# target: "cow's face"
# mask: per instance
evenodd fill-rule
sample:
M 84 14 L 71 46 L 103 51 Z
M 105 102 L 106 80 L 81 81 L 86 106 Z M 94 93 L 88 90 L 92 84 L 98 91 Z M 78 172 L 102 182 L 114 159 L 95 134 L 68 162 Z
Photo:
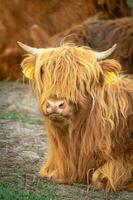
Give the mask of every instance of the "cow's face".
M 59 49 L 56 51 L 52 50 L 43 54 L 38 58 L 36 62 L 35 79 L 35 83 L 40 91 L 40 97 L 39 97 L 41 113 L 46 117 L 53 122 L 58 123 L 63 123 L 68 124 L 72 122 L 78 116 L 82 108 L 87 106 L 85 105 L 89 98 L 90 100 L 88 90 L 92 83 L 93 85 L 94 78 L 91 78 L 92 74 L 88 72 L 89 64 L 87 67 L 86 63 L 90 62 L 90 69 L 92 65 L 97 64 L 97 62 L 93 54 L 90 51 L 90 61 L 89 61 L 87 51 L 81 51 L 78 49 L 63 49 L 63 50 Z M 75 59 L 73 54 L 75 53 Z M 97 73 L 96 76 L 100 76 Z
M 100 55 L 103 60 L 105 53 L 108 57 L 110 49 L 106 52 L 102 53 L 93 52 L 92 50 L 87 49 L 68 45 L 56 48 L 44 49 L 35 49 L 19 43 L 21 47 L 30 52 L 33 56 L 26 57 L 22 63 L 23 73 L 30 79 L 39 97 L 40 105 L 41 110 L 42 114 L 50 120 L 57 123 L 70 123 L 74 118 L 86 105 L 89 105 L 95 92 L 95 88 L 99 85 L 102 71 L 98 62 L 97 61 L 100 57 Z
M 36 79 L 41 80 L 40 97 L 40 103 L 41 113 L 48 119 L 55 123 L 62 123 L 67 124 L 71 123 L 78 114 L 80 112 L 81 104 L 84 104 L 84 102 L 87 97 L 86 86 L 85 82 L 81 79 L 79 75 L 83 73 L 79 71 L 83 68 L 82 67 L 74 61 L 72 65 L 70 67 L 70 64 L 66 58 L 62 57 L 58 64 L 58 59 L 56 55 L 55 56 L 53 52 L 48 60 L 42 64 L 40 70 L 36 71 L 35 82 L 38 80 Z M 42 55 L 45 59 L 46 54 Z

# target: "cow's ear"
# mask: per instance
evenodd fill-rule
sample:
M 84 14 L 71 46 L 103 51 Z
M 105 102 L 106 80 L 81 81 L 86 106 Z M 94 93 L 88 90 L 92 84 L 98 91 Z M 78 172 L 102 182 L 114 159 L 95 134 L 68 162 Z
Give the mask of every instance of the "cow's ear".
M 104 73 L 105 72 L 112 72 L 116 73 L 116 74 L 120 72 L 121 68 L 121 66 L 116 60 L 112 59 L 108 59 L 106 60 L 100 61 L 99 63 Z
M 121 69 L 121 66 L 116 60 L 110 59 L 102 61 L 99 62 L 99 63 L 102 69 L 103 73 L 103 81 L 104 79 L 103 83 L 107 84 L 105 85 L 110 85 L 116 82 L 117 78 L 118 75 Z
M 36 60 L 35 56 L 31 55 L 29 55 L 25 58 L 24 59 L 21 64 L 23 75 L 24 73 L 24 76 L 30 80 L 33 79 L 34 75 L 35 68 Z

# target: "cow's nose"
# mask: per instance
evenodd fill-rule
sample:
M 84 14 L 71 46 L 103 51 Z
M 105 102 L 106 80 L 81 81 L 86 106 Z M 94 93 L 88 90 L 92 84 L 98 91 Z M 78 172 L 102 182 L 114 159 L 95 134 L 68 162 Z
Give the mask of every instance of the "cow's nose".
M 63 100 L 57 101 L 48 100 L 46 106 L 46 110 L 48 114 L 55 113 L 61 114 L 65 107 L 65 102 Z

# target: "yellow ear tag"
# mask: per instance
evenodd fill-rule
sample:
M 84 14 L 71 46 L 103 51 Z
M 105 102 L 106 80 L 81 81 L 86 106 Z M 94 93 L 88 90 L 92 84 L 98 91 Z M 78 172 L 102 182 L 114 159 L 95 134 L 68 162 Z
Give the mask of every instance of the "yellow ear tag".
M 105 84 L 107 85 L 111 85 L 115 83 L 116 83 L 117 77 L 116 73 L 112 72 L 106 72 L 105 75 L 104 79 L 105 77 Z
M 31 79 L 33 78 L 34 70 L 34 66 L 27 66 L 22 70 L 24 71 L 22 71 L 26 78 Z

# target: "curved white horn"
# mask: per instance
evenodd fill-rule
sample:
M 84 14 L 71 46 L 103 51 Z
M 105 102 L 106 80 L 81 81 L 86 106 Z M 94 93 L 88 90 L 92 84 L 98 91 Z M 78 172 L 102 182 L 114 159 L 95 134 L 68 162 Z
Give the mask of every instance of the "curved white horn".
M 38 56 L 43 50 L 44 52 L 44 49 L 36 48 L 31 47 L 22 43 L 18 41 L 19 42 L 17 42 L 20 47 L 27 52 L 35 56 Z
M 105 51 L 99 52 L 94 51 L 95 56 L 97 60 L 101 60 L 106 58 L 112 54 L 116 48 L 117 44 L 114 44 L 111 48 Z

